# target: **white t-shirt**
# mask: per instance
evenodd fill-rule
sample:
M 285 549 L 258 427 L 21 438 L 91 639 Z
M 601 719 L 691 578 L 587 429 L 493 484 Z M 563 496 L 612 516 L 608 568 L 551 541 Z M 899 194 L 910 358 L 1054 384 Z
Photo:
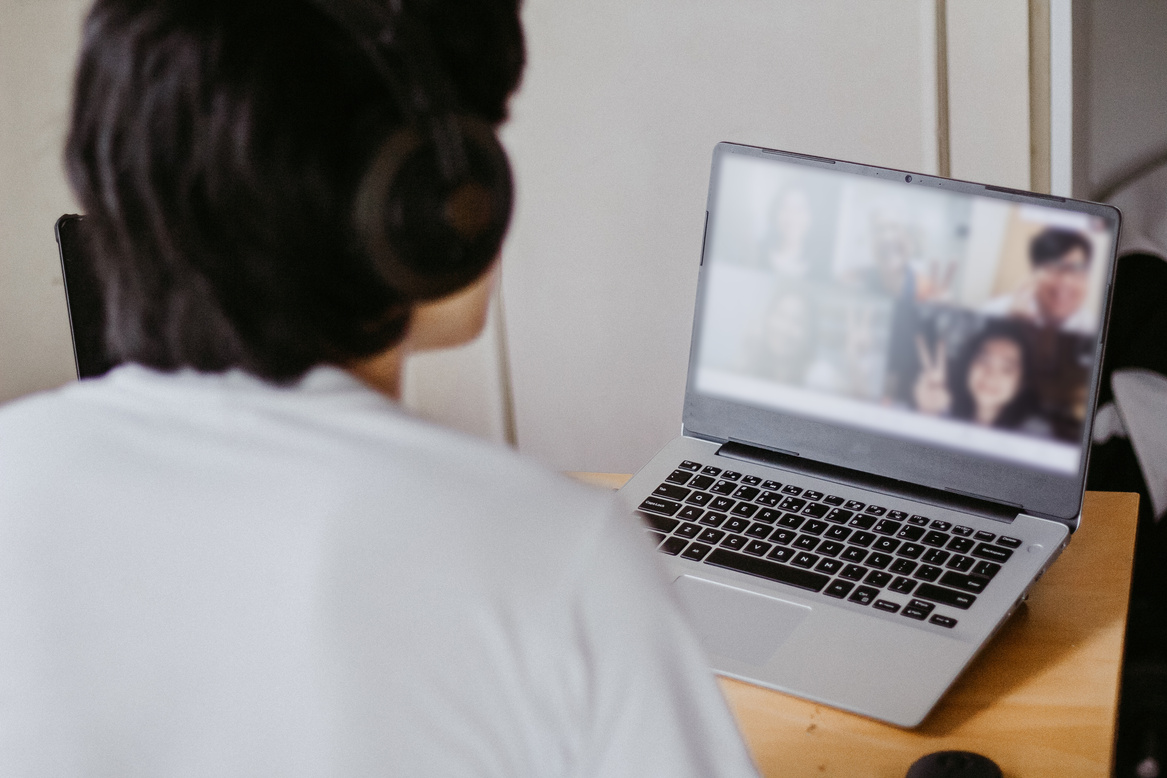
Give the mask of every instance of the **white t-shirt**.
M 538 469 L 513 454 L 418 421 L 341 370 L 319 367 L 294 387 L 278 388 L 245 375 L 162 374 L 131 365 L 106 376 L 0 408 L 0 775 L 238 776 L 753 776 L 749 757 L 702 655 L 681 619 L 641 529 L 611 496 Z

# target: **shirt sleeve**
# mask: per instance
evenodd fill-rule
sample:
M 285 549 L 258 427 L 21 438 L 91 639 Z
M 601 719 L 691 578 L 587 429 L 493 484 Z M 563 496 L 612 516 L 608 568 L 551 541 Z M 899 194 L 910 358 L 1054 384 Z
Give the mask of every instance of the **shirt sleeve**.
M 581 708 L 586 718 L 579 742 L 585 751 L 578 762 L 581 776 L 655 776 L 716 778 L 758 775 L 703 653 L 684 620 L 661 567 L 639 523 L 622 507 L 614 507 L 580 572 L 574 598 L 576 640 L 586 678 L 585 704 Z

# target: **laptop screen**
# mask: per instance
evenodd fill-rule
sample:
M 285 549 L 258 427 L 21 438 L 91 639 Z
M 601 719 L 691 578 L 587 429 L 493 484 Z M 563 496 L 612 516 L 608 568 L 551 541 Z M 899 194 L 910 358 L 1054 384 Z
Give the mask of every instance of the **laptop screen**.
M 1117 225 L 1115 219 L 941 179 L 907 182 L 904 174 L 877 175 L 847 164 L 812 164 L 783 155 L 720 153 L 714 167 L 690 389 L 703 396 L 1042 471 L 1072 476 L 1080 471 Z

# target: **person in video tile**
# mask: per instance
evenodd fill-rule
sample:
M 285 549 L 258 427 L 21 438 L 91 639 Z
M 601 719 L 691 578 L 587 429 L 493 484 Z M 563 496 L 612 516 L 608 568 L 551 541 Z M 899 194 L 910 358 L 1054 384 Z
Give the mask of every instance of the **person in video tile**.
M 810 264 L 806 255 L 806 245 L 808 233 L 813 223 L 813 214 L 807 194 L 800 188 L 788 188 L 776 197 L 772 206 L 770 224 L 761 246 L 761 264 L 784 277 L 799 279 L 807 277 L 810 269 Z
M 798 291 L 779 290 L 771 300 L 760 323 L 760 331 L 749 361 L 753 373 L 786 384 L 801 385 L 804 381 L 809 361 L 812 357 L 815 338 L 813 312 L 807 298 Z
M 985 305 L 983 312 L 992 315 L 1004 315 L 1026 320 L 1040 327 L 1049 327 L 1071 332 L 1092 333 L 1094 325 L 1085 305 L 1089 289 L 1089 275 L 1092 249 L 1089 241 L 1081 232 L 1050 226 L 1034 237 L 1030 245 L 1030 262 L 1032 274 L 1029 282 L 1016 292 L 995 298 Z
M 941 339 L 931 349 L 922 336 L 916 340 L 921 368 L 914 389 L 915 407 L 921 413 L 968 421 L 981 426 L 1013 430 L 1034 436 L 1049 437 L 1052 433 L 1051 425 L 1039 414 L 1032 381 L 1032 360 L 1028 343 L 1018 327 L 1007 321 L 996 321 L 988 324 L 965 344 L 951 368 L 948 363 L 946 343 Z

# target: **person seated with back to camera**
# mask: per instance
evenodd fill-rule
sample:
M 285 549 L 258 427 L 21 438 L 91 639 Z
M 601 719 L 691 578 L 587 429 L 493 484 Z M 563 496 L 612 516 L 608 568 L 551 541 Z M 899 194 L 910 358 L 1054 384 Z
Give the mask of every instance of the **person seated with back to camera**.
M 0 775 L 583 775 L 744 776 L 755 772 L 726 705 L 659 572 L 642 531 L 613 497 L 546 472 L 508 452 L 413 419 L 398 404 L 402 360 L 412 352 L 464 343 L 482 329 L 512 200 L 509 168 L 495 135 L 524 64 L 517 0 L 411 0 L 401 9 L 381 0 L 97 0 L 85 23 L 66 158 L 71 181 L 85 210 L 109 316 L 107 345 L 124 364 L 105 377 L 12 403 L 0 413 Z

